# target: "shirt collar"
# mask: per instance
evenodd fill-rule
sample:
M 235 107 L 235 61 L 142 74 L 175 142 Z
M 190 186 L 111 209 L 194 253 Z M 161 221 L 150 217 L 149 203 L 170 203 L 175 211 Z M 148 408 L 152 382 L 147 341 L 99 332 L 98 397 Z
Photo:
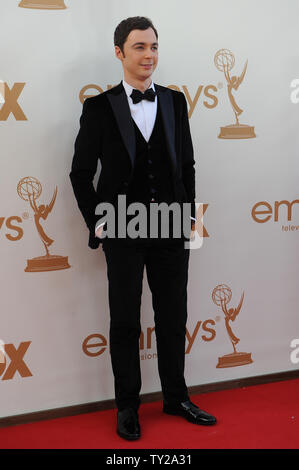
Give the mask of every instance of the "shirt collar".
M 127 97 L 131 97 L 130 96 L 134 88 L 130 85 L 123 79 L 122 82 L 124 88 L 126 93 Z M 152 88 L 155 92 L 155 89 L 153 81 L 152 80 L 151 84 L 148 89 Z

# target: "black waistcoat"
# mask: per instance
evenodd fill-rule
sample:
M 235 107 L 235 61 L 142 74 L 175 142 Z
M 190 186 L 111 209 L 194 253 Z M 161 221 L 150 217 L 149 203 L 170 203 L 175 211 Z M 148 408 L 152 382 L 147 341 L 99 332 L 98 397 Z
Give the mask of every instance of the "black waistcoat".
M 169 204 L 174 201 L 174 197 L 171 174 L 171 165 L 167 147 L 160 107 L 158 99 L 157 113 L 154 127 L 148 143 L 144 138 L 134 120 L 133 121 L 135 133 L 136 145 L 136 155 L 133 176 L 127 191 L 127 204 L 137 201 L 146 204 L 153 201 L 158 202 L 165 202 Z
M 151 203 L 159 203 L 163 202 L 170 204 L 175 201 L 171 171 L 171 163 L 166 140 L 160 105 L 158 99 L 156 121 L 148 143 L 144 138 L 132 117 L 135 132 L 136 150 L 136 154 L 132 178 L 126 191 L 126 207 L 135 202 L 143 203 L 147 210 L 147 218 L 146 237 L 129 238 L 128 233 L 125 238 L 134 243 L 155 242 L 155 239 L 150 238 L 150 207 Z M 172 238 L 172 228 L 173 220 L 171 212 L 168 220 L 160 218 L 158 224 L 158 240 L 163 239 L 163 242 L 170 242 Z M 169 237 L 168 239 L 161 236 L 161 224 L 167 224 L 169 228 Z M 138 212 L 133 215 L 126 215 L 126 220 L 127 224 L 137 216 Z M 115 223 L 116 235 L 118 233 L 117 208 L 116 210 L 116 223 Z M 172 240 L 177 242 L 177 238 Z

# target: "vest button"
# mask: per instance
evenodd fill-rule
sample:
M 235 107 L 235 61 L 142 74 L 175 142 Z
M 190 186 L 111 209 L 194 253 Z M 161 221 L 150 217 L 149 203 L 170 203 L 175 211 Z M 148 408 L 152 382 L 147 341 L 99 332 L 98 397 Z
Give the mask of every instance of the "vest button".
M 149 159 L 148 162 L 150 164 L 152 164 L 152 160 Z
M 154 194 L 156 193 L 156 190 L 153 188 L 151 188 L 151 193 Z
M 151 174 L 148 175 L 150 179 L 153 179 L 155 177 Z
M 148 145 L 148 149 L 150 150 L 151 149 L 151 145 L 149 143 Z
M 124 181 L 126 182 L 123 183 L 126 188 L 128 186 L 128 182 Z

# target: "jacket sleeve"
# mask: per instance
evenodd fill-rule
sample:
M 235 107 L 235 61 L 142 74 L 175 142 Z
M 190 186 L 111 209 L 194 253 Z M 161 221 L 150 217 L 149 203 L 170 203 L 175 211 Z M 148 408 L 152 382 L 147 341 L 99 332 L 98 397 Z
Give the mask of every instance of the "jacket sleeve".
M 190 129 L 186 98 L 182 92 L 182 104 L 183 108 L 182 115 L 182 178 L 183 182 L 187 195 L 187 201 L 192 203 L 191 210 L 191 216 L 195 218 L 195 164 L 193 147 Z
M 94 249 L 99 246 L 100 239 L 95 236 L 95 224 L 98 218 L 95 214 L 95 209 L 97 205 L 97 195 L 93 184 L 93 180 L 97 169 L 98 160 L 101 149 L 101 143 L 98 119 L 94 110 L 94 103 L 89 99 L 85 99 L 83 106 L 82 114 L 80 118 L 80 129 L 75 142 L 75 149 L 71 167 L 71 171 L 69 175 L 77 203 L 87 226 L 89 230 L 89 239 L 88 246 Z

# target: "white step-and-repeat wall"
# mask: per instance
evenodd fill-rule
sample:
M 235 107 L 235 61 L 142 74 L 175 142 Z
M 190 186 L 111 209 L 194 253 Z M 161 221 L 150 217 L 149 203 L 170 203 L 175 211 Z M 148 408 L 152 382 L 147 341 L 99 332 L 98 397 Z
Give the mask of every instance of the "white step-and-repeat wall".
M 208 0 L 150 0 L 1 0 L 0 82 L 1 202 L 0 226 L 1 280 L 1 308 L 0 417 L 114 398 L 113 378 L 109 352 L 109 314 L 106 263 L 101 246 L 96 250 L 88 249 L 88 231 L 77 206 L 69 178 L 75 140 L 84 99 L 119 83 L 122 78 L 121 64 L 114 56 L 113 35 L 116 24 L 130 16 L 149 16 L 159 32 L 159 63 L 153 77 L 155 82 L 184 92 L 189 106 L 189 116 L 195 152 L 197 202 L 202 204 L 204 235 L 201 248 L 191 250 L 188 292 L 189 311 L 186 346 L 186 382 L 190 386 L 297 369 L 299 282 L 299 196 L 298 192 L 299 106 L 299 4 L 291 0 Z M 144 272 L 140 352 L 144 393 L 160 391 L 151 296 Z M 47 250 L 43 240 L 53 241 Z

